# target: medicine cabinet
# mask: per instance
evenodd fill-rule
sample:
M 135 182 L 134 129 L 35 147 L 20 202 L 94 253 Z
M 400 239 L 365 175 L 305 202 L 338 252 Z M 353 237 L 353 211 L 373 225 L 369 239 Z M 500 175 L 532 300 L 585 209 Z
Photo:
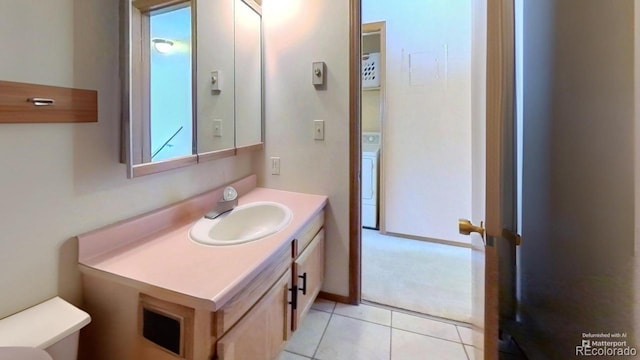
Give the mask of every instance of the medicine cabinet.
M 251 0 L 121 0 L 121 13 L 122 145 L 123 160 L 127 165 L 130 178 L 235 155 L 238 151 L 263 148 L 263 111 L 262 34 L 261 9 L 259 4 Z

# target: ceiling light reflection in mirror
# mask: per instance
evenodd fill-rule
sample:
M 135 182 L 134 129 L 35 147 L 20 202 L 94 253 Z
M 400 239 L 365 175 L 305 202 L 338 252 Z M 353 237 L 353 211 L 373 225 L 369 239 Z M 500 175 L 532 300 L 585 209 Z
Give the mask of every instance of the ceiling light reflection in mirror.
M 152 41 L 154 48 L 154 49 L 162 54 L 166 54 L 170 52 L 174 46 L 174 42 L 170 40 L 166 39 L 158 38 L 152 39 Z

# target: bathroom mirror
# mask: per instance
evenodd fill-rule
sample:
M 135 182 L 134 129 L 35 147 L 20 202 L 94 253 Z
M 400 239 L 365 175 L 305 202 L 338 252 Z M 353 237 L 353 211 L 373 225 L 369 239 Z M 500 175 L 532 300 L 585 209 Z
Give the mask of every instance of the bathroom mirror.
M 122 68 L 123 90 L 122 109 L 123 127 L 125 131 L 126 157 L 129 177 L 135 177 L 196 163 L 193 108 L 193 39 L 194 9 L 192 1 L 172 2 L 152 0 L 124 0 L 122 4 L 123 21 L 122 37 Z
M 196 73 L 197 85 L 197 153 L 205 159 L 221 157 L 234 154 L 235 142 L 235 100 L 234 51 L 234 0 L 198 0 L 196 14 L 201 19 L 197 23 L 197 69 Z
M 128 176 L 132 178 L 236 154 L 238 150 L 261 149 L 263 145 L 262 28 L 260 5 L 252 0 L 121 0 L 122 81 L 123 162 L 128 163 Z
M 236 92 L 235 106 L 236 112 L 236 148 L 241 149 L 249 149 L 262 146 L 263 140 L 263 95 L 262 34 L 261 9 L 254 3 L 250 1 L 235 0 L 235 58 Z

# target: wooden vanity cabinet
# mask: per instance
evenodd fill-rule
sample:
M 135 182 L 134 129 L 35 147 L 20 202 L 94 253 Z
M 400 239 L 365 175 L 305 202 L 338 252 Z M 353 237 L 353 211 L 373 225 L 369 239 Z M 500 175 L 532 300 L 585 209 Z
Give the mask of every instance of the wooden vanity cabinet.
M 286 342 L 307 313 L 321 289 L 324 280 L 325 234 L 323 227 L 324 221 L 324 212 L 321 212 L 304 227 L 293 241 L 288 256 L 287 271 L 255 305 L 228 331 L 220 319 L 232 309 L 237 301 L 252 303 L 250 294 L 257 292 L 250 290 L 258 284 L 270 284 L 274 281 L 269 279 L 269 273 L 278 273 L 284 264 L 285 253 L 281 252 L 278 256 L 279 260 L 274 262 L 245 289 L 215 314 L 218 331 L 222 335 L 216 346 L 217 359 L 222 360 L 270 360 L 275 359 L 283 349 Z
M 291 286 L 291 273 L 289 269 L 240 322 L 221 338 L 217 343 L 217 359 L 224 360 L 273 360 L 279 355 L 290 335 L 290 323 L 291 313 L 288 299 Z
M 292 323 L 292 330 L 296 330 L 303 318 L 308 312 L 321 289 L 324 279 L 324 253 L 325 241 L 324 230 L 322 228 L 309 244 L 295 260 L 292 265 L 294 281 L 297 281 L 298 294 L 297 295 L 297 307 L 293 310 Z
M 101 272 L 83 266 L 83 282 L 85 309 L 91 313 L 93 318 L 92 324 L 83 332 L 81 359 L 104 360 L 119 359 L 160 360 L 196 360 L 205 359 L 228 360 L 274 360 L 284 348 L 286 342 L 308 312 L 320 290 L 324 279 L 324 249 L 325 245 L 324 212 L 320 212 L 303 227 L 292 240 L 278 250 L 264 267 L 243 288 L 215 312 L 189 304 L 179 295 L 166 292 L 146 293 L 137 288 L 105 278 Z
M 260 300 L 280 279 L 283 274 L 288 273 L 291 277 L 291 246 L 285 246 L 274 257 L 272 261 L 247 285 L 224 305 L 213 314 L 213 336 L 219 339 L 235 326 Z
M 305 227 L 298 232 L 293 242 L 292 263 L 292 282 L 296 289 L 296 305 L 292 308 L 291 330 L 295 331 L 310 308 L 321 289 L 324 278 L 325 233 L 323 228 L 324 224 L 324 211 L 322 211 L 310 220 Z

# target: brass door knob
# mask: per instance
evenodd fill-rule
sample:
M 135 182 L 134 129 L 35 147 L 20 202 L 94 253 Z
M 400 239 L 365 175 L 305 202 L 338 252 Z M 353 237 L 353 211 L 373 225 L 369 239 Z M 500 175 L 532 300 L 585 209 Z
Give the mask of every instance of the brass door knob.
M 482 237 L 484 234 L 485 230 L 483 226 L 483 222 L 480 223 L 480 226 L 476 226 L 472 224 L 470 220 L 464 219 L 459 219 L 458 223 L 459 225 L 459 233 L 465 235 L 469 235 L 473 232 L 479 233 Z

